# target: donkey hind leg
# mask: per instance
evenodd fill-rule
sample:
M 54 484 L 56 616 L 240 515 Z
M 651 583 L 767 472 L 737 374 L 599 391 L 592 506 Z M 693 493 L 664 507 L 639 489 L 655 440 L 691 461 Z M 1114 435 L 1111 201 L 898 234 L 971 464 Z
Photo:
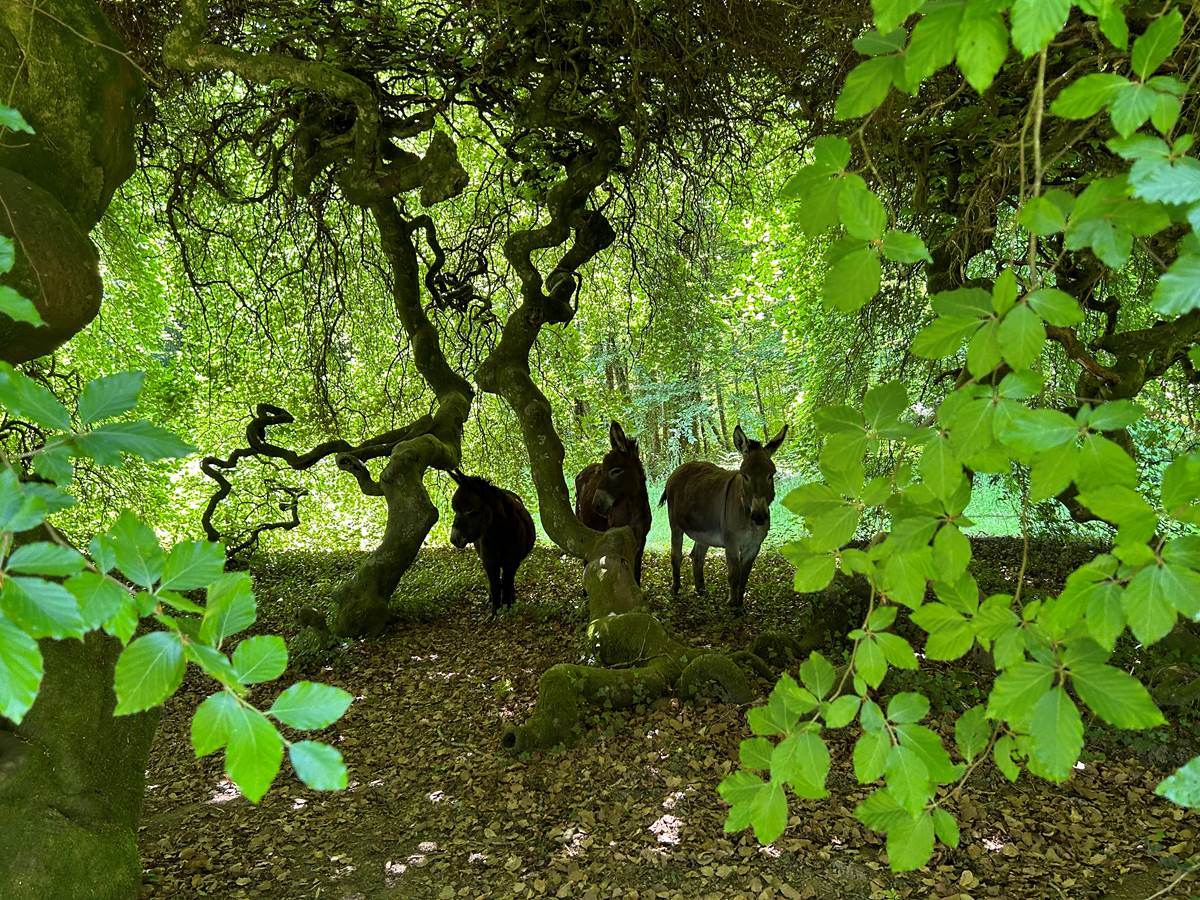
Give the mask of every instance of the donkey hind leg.
M 510 564 L 502 568 L 501 575 L 501 584 L 502 602 L 506 607 L 511 608 L 515 601 L 515 576 L 517 565 Z
M 489 596 L 491 608 L 490 618 L 495 618 L 503 599 L 503 587 L 501 575 L 501 567 L 499 561 L 489 556 L 483 559 L 483 561 L 489 584 Z
M 704 575 L 704 564 L 709 545 L 697 541 L 694 543 L 690 554 L 692 561 L 695 591 L 697 595 L 705 595 L 706 589 Z
M 682 547 L 683 541 L 683 530 L 672 523 L 671 530 L 671 560 L 673 580 L 672 585 L 672 597 L 678 596 L 680 584 L 680 575 L 683 553 Z

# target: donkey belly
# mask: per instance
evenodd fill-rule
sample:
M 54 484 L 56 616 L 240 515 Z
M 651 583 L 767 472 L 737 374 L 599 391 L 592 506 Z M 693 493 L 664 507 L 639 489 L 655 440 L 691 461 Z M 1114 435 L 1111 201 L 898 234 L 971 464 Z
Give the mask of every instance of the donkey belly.
M 726 543 L 725 538 L 720 530 L 699 527 L 695 528 L 691 528 L 684 526 L 684 533 L 697 544 L 702 544 L 715 547 L 725 547 Z

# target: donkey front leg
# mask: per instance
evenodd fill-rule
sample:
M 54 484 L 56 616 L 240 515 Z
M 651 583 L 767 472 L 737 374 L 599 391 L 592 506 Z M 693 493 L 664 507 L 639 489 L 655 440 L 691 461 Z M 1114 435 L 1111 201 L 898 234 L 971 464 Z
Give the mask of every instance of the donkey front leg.
M 697 595 L 703 595 L 706 591 L 704 575 L 704 563 L 706 554 L 710 546 L 699 542 L 695 542 L 691 551 L 694 579 L 694 584 Z
M 739 582 L 736 593 L 736 600 L 733 600 L 734 611 L 738 614 L 743 614 L 745 610 L 745 596 L 751 571 L 758 554 L 757 549 L 746 558 L 742 560 L 739 566 L 740 571 Z
M 683 541 L 683 531 L 672 523 L 671 532 L 671 561 L 673 578 L 672 587 L 672 596 L 677 598 L 680 585 L 680 575 L 683 553 L 682 547 Z
M 732 548 L 726 548 L 726 558 L 728 574 L 729 595 L 729 604 L 735 613 L 740 614 L 742 607 L 742 597 L 741 590 L 743 585 L 742 574 L 742 563 L 736 549 Z

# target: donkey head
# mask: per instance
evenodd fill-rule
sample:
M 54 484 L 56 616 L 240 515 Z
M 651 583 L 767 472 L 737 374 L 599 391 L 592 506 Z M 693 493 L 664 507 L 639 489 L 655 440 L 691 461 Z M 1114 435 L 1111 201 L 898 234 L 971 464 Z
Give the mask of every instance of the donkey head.
M 639 490 L 644 490 L 644 476 L 637 441 L 629 439 L 618 422 L 612 420 L 609 431 L 611 449 L 602 459 L 600 477 L 593 498 L 593 511 L 602 516 L 607 516 L 613 507 L 625 499 L 635 496 Z
M 742 483 L 743 505 L 751 521 L 756 525 L 769 524 L 769 509 L 774 497 L 774 478 L 776 470 L 772 457 L 784 441 L 789 427 L 785 424 L 776 436 L 764 443 L 747 438 L 739 424 L 734 430 L 734 446 L 742 455 L 739 473 Z
M 452 470 L 448 473 L 458 486 L 452 499 L 452 506 L 454 513 L 449 540 L 456 547 L 461 549 L 481 538 L 491 524 L 493 515 L 493 507 L 490 501 L 490 484 L 481 478 L 467 475 L 458 470 Z

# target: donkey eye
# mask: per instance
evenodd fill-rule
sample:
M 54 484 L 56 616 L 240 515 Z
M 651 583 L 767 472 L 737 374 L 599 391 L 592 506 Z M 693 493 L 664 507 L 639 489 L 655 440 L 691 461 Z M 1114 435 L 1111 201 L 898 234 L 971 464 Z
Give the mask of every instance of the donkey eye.
M 609 477 L 619 477 L 623 472 L 623 467 L 614 467 L 609 470 Z

